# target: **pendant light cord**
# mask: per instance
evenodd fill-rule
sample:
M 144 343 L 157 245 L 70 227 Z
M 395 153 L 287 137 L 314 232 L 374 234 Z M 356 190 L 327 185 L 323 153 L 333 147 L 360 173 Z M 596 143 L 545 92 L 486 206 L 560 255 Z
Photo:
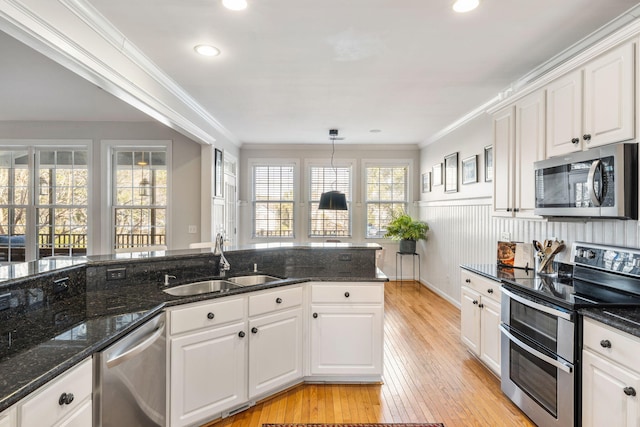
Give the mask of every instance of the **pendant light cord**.
M 333 160 L 334 160 L 335 148 L 335 137 L 333 137 L 331 138 L 332 142 L 332 146 L 331 161 L 330 159 L 332 169 L 334 170 L 335 176 L 335 182 L 334 180 L 335 187 L 336 192 L 337 190 L 337 169 L 334 165 Z

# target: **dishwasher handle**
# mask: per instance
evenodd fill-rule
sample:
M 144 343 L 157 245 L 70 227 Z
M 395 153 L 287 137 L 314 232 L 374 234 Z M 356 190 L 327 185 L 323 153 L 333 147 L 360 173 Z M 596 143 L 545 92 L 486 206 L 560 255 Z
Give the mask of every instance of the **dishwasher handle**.
M 133 347 L 109 359 L 105 362 L 107 368 L 111 368 L 115 367 L 124 362 L 134 357 L 142 352 L 150 346 L 164 333 L 165 323 L 161 322 L 154 331 L 141 341 Z

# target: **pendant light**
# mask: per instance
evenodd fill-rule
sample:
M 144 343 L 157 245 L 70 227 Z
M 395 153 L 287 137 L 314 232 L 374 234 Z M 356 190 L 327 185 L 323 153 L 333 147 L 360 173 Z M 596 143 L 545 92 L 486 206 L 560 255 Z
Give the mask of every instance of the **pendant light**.
M 347 210 L 346 195 L 336 189 L 322 193 L 319 204 L 318 209 L 325 210 Z M 332 143 L 331 166 L 334 170 L 336 179 L 334 183 L 337 189 L 337 168 L 333 165 L 333 160 L 335 152 L 335 141 L 338 137 L 338 129 L 330 129 L 329 134 Z

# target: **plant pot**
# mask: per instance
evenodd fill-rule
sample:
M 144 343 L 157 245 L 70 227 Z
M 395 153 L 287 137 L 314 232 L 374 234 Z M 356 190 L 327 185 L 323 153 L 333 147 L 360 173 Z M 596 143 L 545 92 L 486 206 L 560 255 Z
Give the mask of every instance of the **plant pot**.
M 406 240 L 402 239 L 404 240 L 400 240 L 399 251 L 400 253 L 407 254 L 411 254 L 415 253 L 416 249 L 416 241 L 414 240 Z

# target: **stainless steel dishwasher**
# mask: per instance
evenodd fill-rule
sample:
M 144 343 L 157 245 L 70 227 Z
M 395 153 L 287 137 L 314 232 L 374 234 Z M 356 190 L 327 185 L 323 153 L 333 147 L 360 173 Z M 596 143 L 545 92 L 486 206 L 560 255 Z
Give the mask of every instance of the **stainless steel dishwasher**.
M 127 426 L 146 427 L 164 427 L 166 423 L 166 358 L 165 313 L 160 313 L 106 349 L 94 356 L 94 427 L 123 427 Z

